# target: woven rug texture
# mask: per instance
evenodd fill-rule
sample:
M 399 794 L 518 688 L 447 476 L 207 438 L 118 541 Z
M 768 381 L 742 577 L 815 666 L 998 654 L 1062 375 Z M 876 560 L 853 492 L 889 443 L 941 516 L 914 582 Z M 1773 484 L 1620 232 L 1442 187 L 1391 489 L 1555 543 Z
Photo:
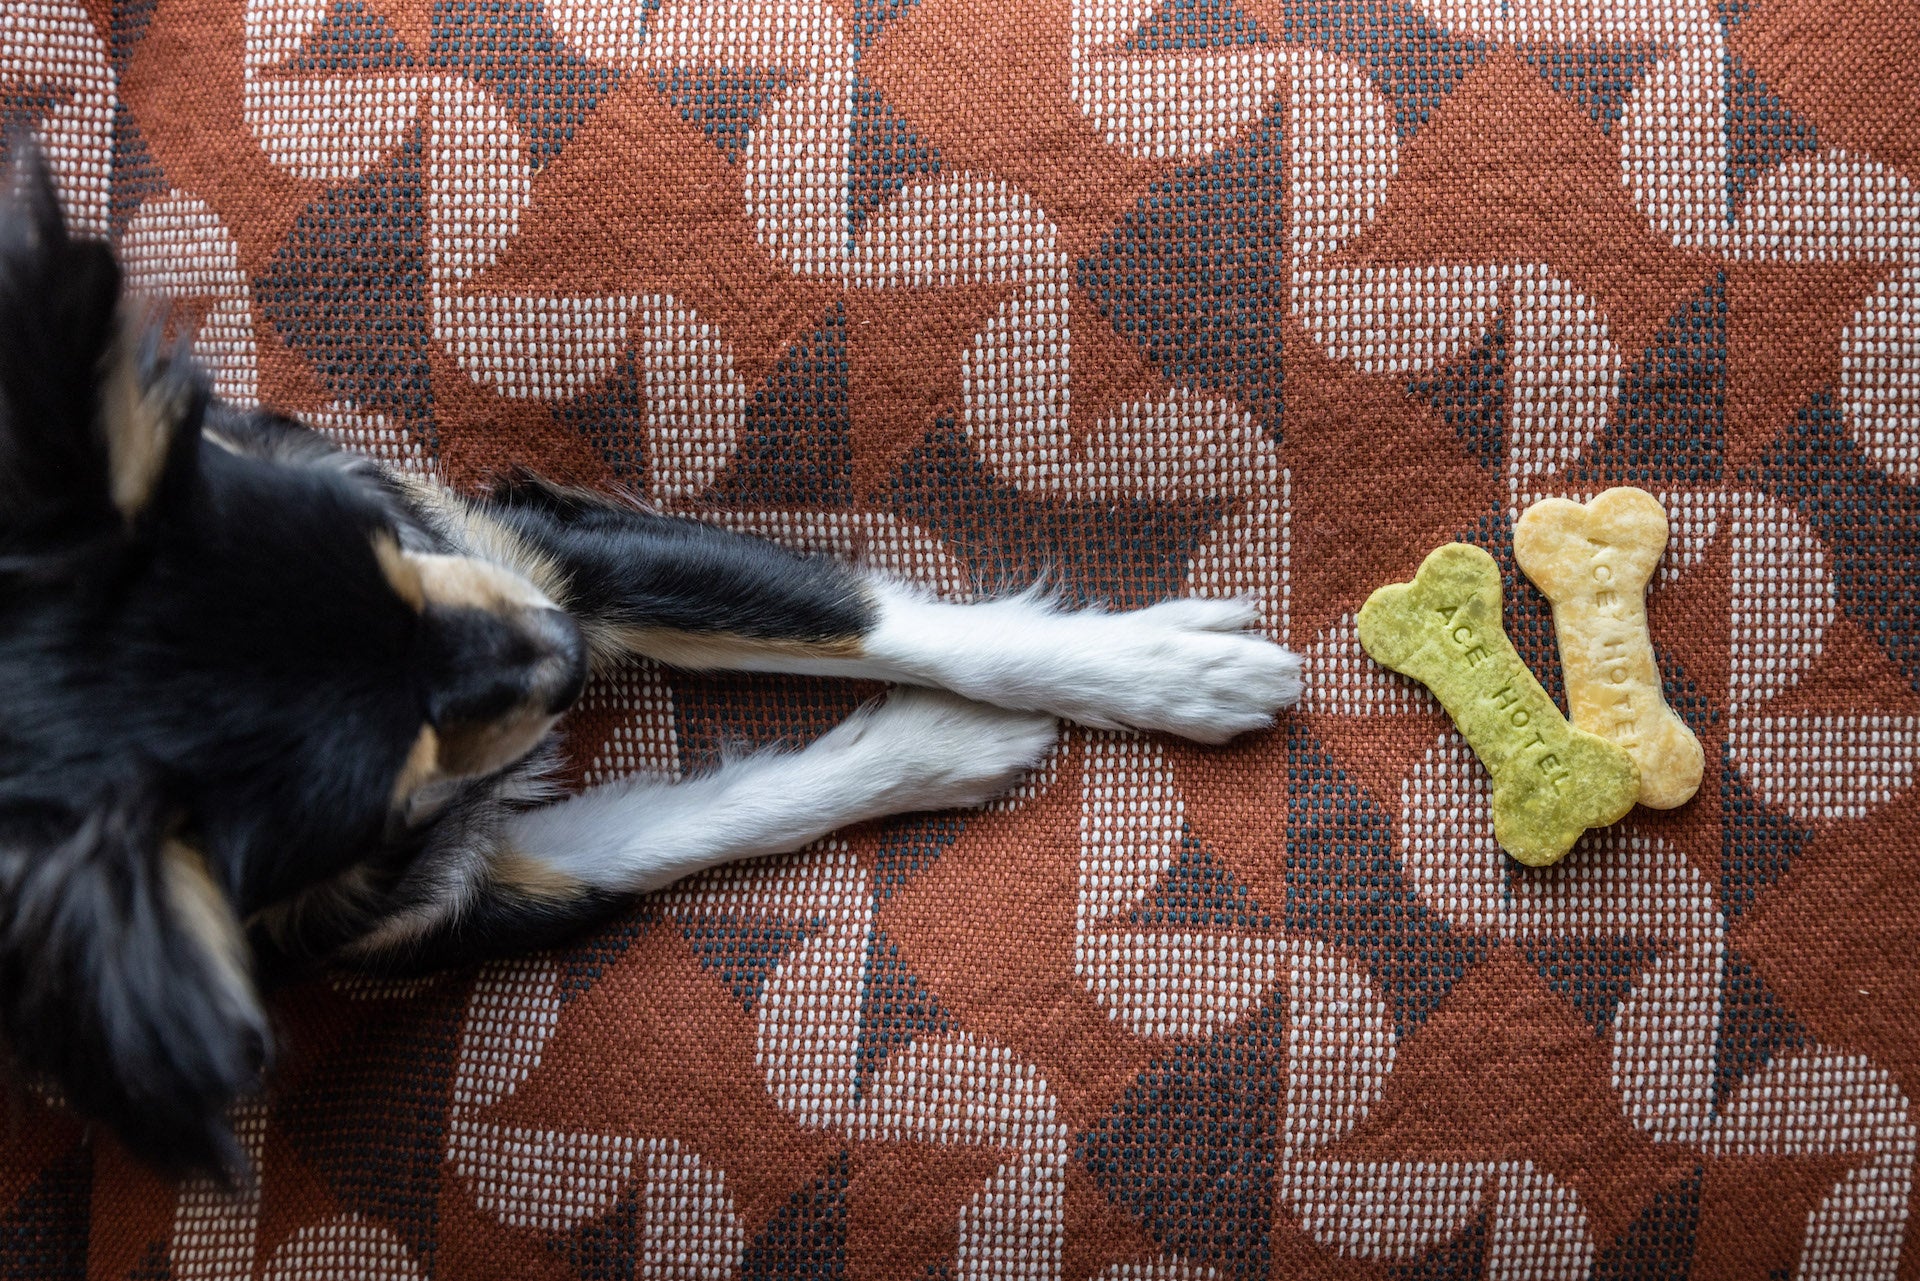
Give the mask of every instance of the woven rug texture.
M 515 464 L 905 575 L 957 600 L 1048 582 L 1070 599 L 1130 608 L 1181 594 L 1256 596 L 1267 632 L 1306 656 L 1309 693 L 1277 728 L 1222 749 L 1066 727 L 1051 761 L 989 810 L 891 820 L 675 887 L 570 947 L 404 984 L 321 977 L 276 999 L 277 1073 L 236 1121 L 259 1178 L 238 1193 L 163 1183 L 30 1098 L 0 1128 L 0 1278 L 203 1281 L 845 1278 L 849 1281 L 1137 1281 L 1920 1277 L 1912 1233 L 1920 1043 L 1920 4 L 1893 0 L 0 0 L 0 115 L 46 140 L 77 225 L 116 237 L 137 286 L 171 299 L 226 396 L 295 412 L 349 446 L 466 487 Z M 1673 533 L 1647 605 L 1668 699 L 1706 746 L 1707 778 L 1693 802 L 1591 834 L 1557 868 L 1528 872 L 1495 848 L 1486 776 L 1426 690 L 1371 664 L 1354 635 L 1359 604 L 1448 540 L 1481 544 L 1503 568 L 1510 635 L 1565 706 L 1549 608 L 1512 562 L 1512 523 L 1532 500 L 1624 484 L 1659 495 Z M 637 662 L 594 684 L 566 728 L 572 783 L 703 769 L 725 748 L 816 736 L 877 688 L 800 679 L 696 676 Z

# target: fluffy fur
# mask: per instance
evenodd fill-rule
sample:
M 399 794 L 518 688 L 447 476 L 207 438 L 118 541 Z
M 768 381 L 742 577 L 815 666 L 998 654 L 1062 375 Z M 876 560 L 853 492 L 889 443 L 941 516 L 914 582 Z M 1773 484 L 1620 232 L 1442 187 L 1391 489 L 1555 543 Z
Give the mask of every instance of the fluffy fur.
M 17 204 L 0 215 L 0 827 L 0 1048 L 19 1073 L 50 1083 L 149 1161 L 170 1169 L 235 1168 L 225 1107 L 256 1084 L 270 1047 L 257 992 L 281 975 L 324 962 L 409 970 L 551 942 L 649 889 L 725 860 L 795 849 L 844 824 L 915 809 L 980 804 L 1052 750 L 1056 715 L 1218 741 L 1266 724 L 1300 689 L 1294 656 L 1246 631 L 1254 613 L 1242 602 L 1178 601 L 1134 613 L 1064 612 L 1033 596 L 956 607 L 836 562 L 523 477 L 471 500 L 344 453 L 290 419 L 218 403 L 189 359 L 159 346 L 128 301 L 108 247 L 68 237 L 45 172 L 30 160 Z M 875 677 L 912 686 L 870 706 L 802 751 L 756 755 L 679 784 L 639 778 L 554 802 L 543 784 L 555 726 L 593 667 L 635 652 L 684 666 Z

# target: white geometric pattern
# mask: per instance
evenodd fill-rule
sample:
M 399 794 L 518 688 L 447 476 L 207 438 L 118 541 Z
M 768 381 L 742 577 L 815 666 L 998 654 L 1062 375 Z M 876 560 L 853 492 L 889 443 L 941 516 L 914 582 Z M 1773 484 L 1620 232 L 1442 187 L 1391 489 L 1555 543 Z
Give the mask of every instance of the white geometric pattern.
M 70 0 L 7 0 L 0 4 L 0 83 L 24 99 L 45 95 L 50 105 L 34 128 L 72 230 L 101 236 L 109 230 L 110 179 L 114 155 L 114 118 L 116 88 L 108 50 L 85 7 Z
M 1872 1272 L 1899 1256 L 1915 1153 L 1908 1102 L 1884 1071 L 1862 1060 L 1814 1051 L 1825 1067 L 1821 1090 L 1811 1091 L 1759 1074 L 1743 1083 L 1726 1109 L 1714 1109 L 1714 1073 L 1726 963 L 1725 923 L 1714 887 L 1681 852 L 1626 825 L 1590 837 L 1580 856 L 1546 870 L 1511 870 L 1491 838 L 1491 789 L 1457 732 L 1449 730 L 1403 783 L 1400 848 L 1406 882 L 1428 909 L 1465 927 L 1495 930 L 1508 941 L 1567 936 L 1638 937 L 1656 945 L 1656 957 L 1621 1000 L 1610 1029 L 1613 1079 L 1626 1118 L 1655 1141 L 1764 1154 L 1805 1152 L 1832 1143 L 1872 1155 L 1867 1188 L 1858 1170 L 1845 1177 L 1807 1227 L 1800 1277 L 1834 1275 L 1822 1261 L 1835 1257 L 1876 1260 Z
M 1231 398 L 1182 386 L 1123 404 L 1074 436 L 1071 261 L 1051 213 L 1003 175 L 958 171 L 907 186 L 848 233 L 855 48 L 837 7 L 819 0 L 612 5 L 553 0 L 546 13 L 575 54 L 635 76 L 686 68 L 777 67 L 789 74 L 745 143 L 745 204 L 765 253 L 798 278 L 854 291 L 998 284 L 1011 289 L 960 358 L 961 424 L 996 477 L 1029 492 L 1116 503 L 1136 498 L 1219 501 L 1227 513 L 1186 569 L 1190 592 L 1257 595 L 1270 634 L 1290 632 L 1291 478 L 1272 439 Z M 1540 260 L 1332 266 L 1379 213 L 1401 160 L 1391 103 L 1353 62 L 1294 45 L 1141 55 L 1117 47 L 1158 6 L 1151 0 L 1074 0 L 1064 85 L 1115 154 L 1166 161 L 1205 158 L 1285 104 L 1291 311 L 1324 353 L 1368 374 L 1428 371 L 1472 346 L 1503 309 L 1513 330 L 1503 472 L 1509 512 L 1556 492 L 1616 410 L 1624 357 L 1603 307 Z M 1082 733 L 1080 776 L 1042 775 L 1014 805 L 1078 782 L 1082 820 L 1074 930 L 1076 971 L 1095 1001 L 1136 1036 L 1185 1040 L 1213 1034 L 1284 989 L 1288 1066 L 1277 1196 L 1312 1236 L 1355 1257 L 1409 1260 L 1487 1212 L 1489 1277 L 1583 1277 L 1596 1259 L 1592 1224 L 1573 1187 L 1528 1162 L 1338 1162 L 1316 1155 L 1360 1122 L 1386 1090 L 1396 1055 L 1389 1011 L 1363 966 L 1322 942 L 1271 932 L 1214 936 L 1125 925 L 1179 855 L 1186 816 L 1180 775 L 1152 740 Z M 1607 1036 L 1625 1118 L 1653 1140 L 1718 1154 L 1857 1156 L 1805 1223 L 1799 1277 L 1892 1277 L 1900 1259 L 1916 1149 L 1911 1105 L 1884 1067 L 1818 1044 L 1771 1062 L 1714 1105 L 1713 1069 L 1729 952 L 1716 887 L 1675 847 L 1628 827 L 1596 838 L 1562 869 L 1516 873 L 1493 844 L 1484 774 L 1450 731 L 1403 778 L 1395 844 L 1409 888 L 1431 912 L 1508 941 L 1622 932 L 1660 945 L 1622 1000 Z M 527 136 L 497 96 L 460 77 L 423 73 L 313 78 L 289 63 L 330 7 L 321 0 L 248 0 L 242 113 L 264 156 L 298 179 L 337 184 L 385 160 L 417 124 L 425 134 L 432 332 L 475 381 L 505 397 L 559 401 L 595 384 L 634 346 L 645 378 L 650 498 L 667 507 L 697 501 L 735 456 L 748 397 L 726 335 L 670 294 L 582 296 L 489 292 L 486 275 L 518 233 L 535 181 Z M 1726 140 L 1731 57 L 1710 0 L 1423 0 L 1416 7 L 1456 34 L 1496 42 L 1643 39 L 1660 47 L 1613 130 L 1623 188 L 1653 231 L 1705 260 L 1869 263 L 1883 273 L 1839 339 L 1839 403 L 1850 438 L 1898 479 L 1919 480 L 1920 192 L 1888 160 L 1831 147 L 1772 167 L 1736 201 Z M 827 841 L 799 858 L 716 872 L 664 900 L 677 921 L 744 904 L 776 917 L 822 923 L 776 964 L 754 1017 L 768 1092 L 797 1123 L 853 1139 L 900 1138 L 995 1147 L 1005 1158 L 959 1215 L 958 1275 L 1059 1276 L 1069 1136 L 1047 1081 L 1009 1049 L 961 1030 L 899 1048 L 858 1092 L 854 1066 L 865 959 L 875 929 L 869 876 L 843 845 Z M 1683 576 L 1725 538 L 1732 563 L 1727 743 L 1731 762 L 1763 802 L 1807 823 L 1859 821 L 1910 791 L 1920 759 L 1920 717 L 1788 710 L 1841 616 L 1831 552 L 1804 512 L 1758 493 L 1663 493 L 1675 526 L 1661 585 Z M 646 1276 L 731 1275 L 746 1245 L 725 1174 L 674 1140 L 508 1129 L 485 1115 L 533 1073 L 559 1019 L 557 971 L 534 961 L 490 971 L 476 984 L 462 1030 L 447 1159 L 481 1206 L 505 1222 L 554 1233 L 599 1213 L 640 1182 Z M 38 126 L 76 226 L 105 229 L 114 93 L 107 48 L 79 6 L 11 1 L 0 7 L 0 78 L 47 82 L 56 101 Z M 259 393 L 253 305 L 230 228 L 196 195 L 172 190 L 145 202 L 122 245 L 136 286 L 204 308 L 195 344 L 223 395 L 246 403 Z M 807 548 L 860 557 L 957 600 L 973 593 L 969 569 L 930 533 L 890 514 L 783 510 L 724 513 L 714 519 Z M 259 1275 L 259 1201 L 188 1185 L 177 1204 L 171 1266 L 182 1279 Z M 1309 712 L 1348 716 L 1431 712 L 1429 695 L 1365 661 L 1346 616 L 1315 636 Z M 343 1215 L 273 1245 L 271 1278 L 422 1271 L 389 1230 Z M 592 762 L 596 775 L 680 768 L 670 689 L 654 667 L 624 674 L 650 711 Z M 379 416 L 338 401 L 314 416 L 329 435 L 404 467 L 430 468 L 423 447 Z M 1109 1267 L 1112 1281 L 1212 1277 L 1211 1270 L 1173 1260 Z M 264 1111 L 236 1119 L 243 1147 L 264 1150 Z

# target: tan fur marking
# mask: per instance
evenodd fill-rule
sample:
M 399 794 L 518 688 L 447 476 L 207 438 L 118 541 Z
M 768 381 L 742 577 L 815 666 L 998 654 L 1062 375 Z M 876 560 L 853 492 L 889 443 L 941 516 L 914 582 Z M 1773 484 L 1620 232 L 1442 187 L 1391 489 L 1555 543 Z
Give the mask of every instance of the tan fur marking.
M 438 735 L 431 725 L 423 725 L 396 779 L 392 795 L 392 803 L 395 808 L 403 807 L 415 793 L 438 777 L 441 746 Z
M 162 849 L 162 876 L 169 904 L 178 922 L 213 963 L 229 999 L 248 1006 L 254 1003 L 253 983 L 247 968 L 244 936 L 230 904 L 213 881 L 200 852 L 178 840 L 169 840 Z
M 108 358 L 108 371 L 101 399 L 101 423 L 107 443 L 110 498 L 127 521 L 137 516 L 153 498 L 172 437 L 184 410 L 183 386 L 166 382 L 150 387 L 142 386 L 132 347 L 136 325 L 130 320 L 122 323 L 122 332 Z
M 383 533 L 375 536 L 372 541 L 375 555 L 383 574 L 395 591 L 417 612 L 424 610 L 427 600 L 425 587 L 418 566 L 401 549 L 391 536 Z
M 253 913 L 245 922 L 246 930 L 263 930 L 276 944 L 288 947 L 307 923 L 358 910 L 360 904 L 373 902 L 378 897 L 370 871 L 364 864 L 355 864 L 328 880 L 307 886 L 288 899 L 271 904 Z
M 448 608 L 468 608 L 501 613 L 513 609 L 552 609 L 555 603 L 530 581 L 511 569 L 481 557 L 404 552 L 400 553 L 417 577 L 424 605 Z
M 567 901 L 580 897 L 585 888 L 581 882 L 556 868 L 516 849 L 504 848 L 489 861 L 489 876 L 499 886 L 532 898 L 550 901 Z
M 475 554 L 511 569 L 532 583 L 552 601 L 564 607 L 568 595 L 565 576 L 557 563 L 525 542 L 517 533 L 469 507 L 462 506 L 460 535 Z
M 515 565 L 488 554 L 487 549 L 469 547 L 466 555 L 451 555 L 405 551 L 387 534 L 379 534 L 372 540 L 382 571 L 398 594 L 418 612 L 430 606 L 498 611 L 513 608 L 555 608 L 554 599 Z
M 607 628 L 606 636 L 625 649 L 686 670 L 728 669 L 753 658 L 774 655 L 821 659 L 860 659 L 864 654 L 863 637 L 856 635 L 836 637 L 821 641 L 749 638 L 727 633 L 693 633 L 651 628 Z
M 511 529 L 491 519 L 444 486 L 415 474 L 394 472 L 391 478 L 406 488 L 415 502 L 434 516 L 446 535 L 468 554 L 507 569 L 533 584 L 551 603 L 565 609 L 569 587 L 559 564 L 529 545 Z
M 423 789 L 433 785 L 484 776 L 523 756 L 544 738 L 558 718 L 538 712 L 523 711 L 515 715 L 473 726 L 450 727 L 442 732 L 424 724 L 395 779 L 390 802 L 395 811 L 405 811 Z
M 550 731 L 558 717 L 539 712 L 523 710 L 517 714 L 475 726 L 444 729 L 439 736 L 438 763 L 440 776 L 459 779 L 484 776 L 525 755 Z

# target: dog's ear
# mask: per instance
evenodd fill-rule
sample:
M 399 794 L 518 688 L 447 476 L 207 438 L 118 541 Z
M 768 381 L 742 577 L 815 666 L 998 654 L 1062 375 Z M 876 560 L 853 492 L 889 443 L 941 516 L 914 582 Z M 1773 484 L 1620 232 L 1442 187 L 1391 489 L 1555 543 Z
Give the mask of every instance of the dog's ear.
M 133 522 L 147 508 L 171 472 L 180 469 L 207 402 L 204 381 L 185 359 L 163 357 L 156 332 L 123 306 L 121 271 L 107 243 L 69 235 L 50 173 L 36 146 L 22 140 L 0 215 L 0 530 L 23 536 L 82 532 L 105 521 Z
M 0 1042 L 23 1075 L 51 1080 L 77 1111 L 108 1126 L 135 1154 L 165 1171 L 240 1173 L 245 1163 L 224 1119 L 230 1103 L 257 1084 L 268 1042 L 239 922 L 197 852 L 165 835 L 156 809 L 141 800 L 117 800 L 76 820 L 31 813 L 0 816 Z

